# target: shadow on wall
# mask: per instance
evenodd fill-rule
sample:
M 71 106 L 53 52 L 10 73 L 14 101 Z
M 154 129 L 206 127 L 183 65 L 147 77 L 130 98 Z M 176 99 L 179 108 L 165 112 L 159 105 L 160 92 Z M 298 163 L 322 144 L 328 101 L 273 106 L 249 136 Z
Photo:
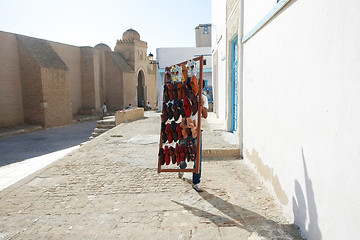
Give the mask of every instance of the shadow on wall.
M 318 225 L 318 217 L 313 188 L 312 187 L 312 182 L 308 175 L 303 148 L 302 150 L 302 157 L 304 169 L 305 185 L 306 189 L 305 194 L 300 184 L 296 179 L 295 184 L 295 188 L 296 200 L 293 196 L 292 202 L 293 200 L 293 209 L 295 222 L 300 228 L 302 233 L 307 237 L 311 239 L 322 240 L 322 235 Z
M 219 227 L 235 227 L 244 229 L 251 233 L 254 232 L 260 236 L 272 239 L 276 238 L 276 236 L 280 236 L 298 240 L 302 239 L 295 225 L 293 224 L 280 224 L 276 222 L 266 218 L 250 210 L 238 206 L 230 203 L 206 191 L 204 191 L 199 193 L 200 196 L 214 207 L 220 211 L 223 215 L 217 215 L 192 206 L 177 202 L 173 200 L 171 201 L 181 206 L 186 210 L 190 212 L 194 215 L 199 217 L 208 219 L 209 220 Z

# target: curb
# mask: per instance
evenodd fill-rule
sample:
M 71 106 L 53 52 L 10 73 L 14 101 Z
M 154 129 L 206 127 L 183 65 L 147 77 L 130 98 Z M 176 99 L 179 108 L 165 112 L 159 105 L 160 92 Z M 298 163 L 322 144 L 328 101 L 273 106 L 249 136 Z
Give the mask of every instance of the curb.
M 211 148 L 207 149 L 203 149 L 202 151 L 202 154 L 203 158 L 214 158 L 219 159 L 226 158 L 230 158 L 234 159 L 235 158 L 239 158 L 240 160 L 241 156 L 240 149 L 234 148 Z

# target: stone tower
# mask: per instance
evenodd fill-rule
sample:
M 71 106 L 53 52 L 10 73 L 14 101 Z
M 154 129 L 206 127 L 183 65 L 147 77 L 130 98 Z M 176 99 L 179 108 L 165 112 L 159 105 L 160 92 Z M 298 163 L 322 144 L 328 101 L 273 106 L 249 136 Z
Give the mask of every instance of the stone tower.
M 132 68 L 136 69 L 135 62 L 136 61 L 146 61 L 147 47 L 147 43 L 143 41 L 140 40 L 140 35 L 136 30 L 132 29 L 128 29 L 128 30 L 124 32 L 122 36 L 122 40 L 118 40 L 114 49 L 114 52 L 118 52 L 122 55 Z

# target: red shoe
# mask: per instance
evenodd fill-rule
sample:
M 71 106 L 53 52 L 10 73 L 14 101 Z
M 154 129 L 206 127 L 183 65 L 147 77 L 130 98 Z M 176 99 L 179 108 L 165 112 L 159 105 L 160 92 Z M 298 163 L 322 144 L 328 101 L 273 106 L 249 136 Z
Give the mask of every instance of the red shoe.
M 170 163 L 170 154 L 168 146 L 165 146 L 165 151 L 164 149 L 165 157 L 165 161 L 166 165 L 169 165 Z
M 190 117 L 191 115 L 191 106 L 189 101 L 188 98 L 184 98 L 183 100 L 183 104 L 186 117 Z
M 182 138 L 182 133 L 180 123 L 178 123 L 176 129 L 176 130 L 178 137 L 179 142 Z
M 166 126 L 165 132 L 167 136 L 167 139 L 169 143 L 172 143 L 173 139 L 171 130 L 171 126 L 169 122 Z
M 182 90 L 183 86 L 182 82 L 178 82 L 177 85 L 177 93 L 178 99 L 181 99 L 182 97 Z
M 180 147 L 179 152 L 180 150 L 180 162 L 183 161 L 185 161 L 186 155 L 186 149 L 185 144 L 181 144 Z
M 168 87 L 166 83 L 164 86 L 163 96 L 164 94 L 164 100 L 166 104 L 169 100 L 170 100 L 169 95 Z
M 169 83 L 167 84 L 168 88 L 168 92 L 170 100 L 170 101 L 174 100 L 173 91 L 173 87 L 171 83 Z

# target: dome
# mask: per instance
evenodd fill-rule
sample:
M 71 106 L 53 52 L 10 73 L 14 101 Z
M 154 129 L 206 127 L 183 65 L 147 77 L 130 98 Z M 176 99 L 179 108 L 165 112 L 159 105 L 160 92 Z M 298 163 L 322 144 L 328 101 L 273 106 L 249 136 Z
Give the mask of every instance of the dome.
M 94 48 L 102 50 L 106 50 L 111 51 L 111 48 L 107 45 L 103 43 L 98 43 L 100 44 L 97 44 Z
M 132 29 L 129 29 L 123 33 L 122 40 L 140 40 L 140 35 L 136 30 Z

